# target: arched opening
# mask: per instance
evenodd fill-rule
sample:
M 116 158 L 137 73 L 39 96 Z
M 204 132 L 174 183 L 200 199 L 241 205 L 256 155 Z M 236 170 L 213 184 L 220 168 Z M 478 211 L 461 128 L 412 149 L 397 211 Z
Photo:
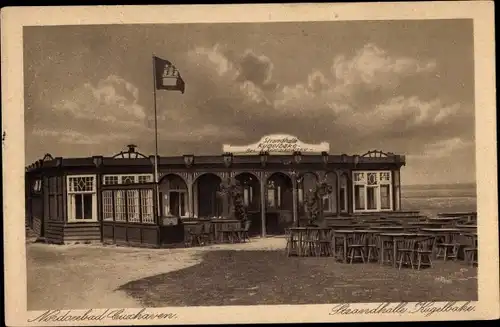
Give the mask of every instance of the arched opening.
M 322 204 L 324 215 L 325 217 L 337 215 L 338 211 L 337 194 L 337 174 L 334 172 L 327 172 L 325 176 L 325 182 L 332 187 L 332 192 L 324 196 L 322 200 Z
M 299 215 L 301 219 L 305 219 L 307 214 L 306 210 L 305 201 L 307 197 L 308 192 L 314 191 L 316 187 L 318 182 L 318 178 L 316 174 L 311 172 L 306 172 L 302 174 L 298 180 L 297 188 L 298 188 L 297 194 L 298 200 L 298 209 Z
M 249 235 L 254 236 L 260 234 L 262 229 L 261 211 L 260 182 L 259 180 L 254 174 L 244 172 L 239 174 L 235 177 L 243 187 L 243 200 L 247 209 L 247 217 L 251 222 L 249 231 Z
M 266 230 L 268 234 L 283 234 L 285 229 L 293 225 L 293 187 L 291 178 L 285 174 L 280 172 L 276 172 L 269 177 L 266 184 Z
M 348 213 L 348 202 L 349 204 L 348 195 L 348 178 L 347 174 L 344 173 L 340 175 L 340 179 L 339 181 L 340 185 L 339 190 L 340 194 L 339 195 L 339 208 L 340 214 Z
M 174 174 L 169 174 L 162 179 L 159 185 L 160 199 L 161 215 L 167 217 L 171 216 L 178 217 L 188 217 L 192 214 L 189 211 L 188 189 L 187 185 L 183 179 L 179 176 Z
M 241 185 L 243 189 L 243 200 L 246 207 L 249 212 L 256 212 L 260 210 L 260 185 L 259 181 L 256 176 L 250 173 L 241 173 L 235 176 L 236 179 Z
M 218 194 L 222 180 L 219 176 L 211 173 L 207 173 L 202 175 L 195 180 L 194 187 L 195 192 L 194 195 L 195 211 L 195 216 L 199 218 L 206 218 L 221 217 L 223 214 L 223 199 Z

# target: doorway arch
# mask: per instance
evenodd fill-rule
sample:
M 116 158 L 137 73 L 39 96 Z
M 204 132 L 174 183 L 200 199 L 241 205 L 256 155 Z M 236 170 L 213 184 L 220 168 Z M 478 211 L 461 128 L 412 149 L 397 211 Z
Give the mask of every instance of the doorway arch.
M 221 198 L 218 194 L 220 187 L 222 181 L 220 177 L 212 173 L 206 173 L 199 176 L 194 182 L 193 186 L 194 190 L 195 216 L 201 218 L 206 218 L 221 217 L 223 214 L 223 202 Z
M 160 181 L 159 185 L 161 216 L 188 217 L 191 215 L 189 207 L 188 188 L 186 183 L 183 178 L 176 174 L 168 174 Z
M 266 230 L 268 234 L 284 234 L 285 228 L 293 226 L 293 186 L 291 177 L 282 172 L 276 172 L 269 176 L 266 182 L 266 195 L 265 199 L 266 207 Z

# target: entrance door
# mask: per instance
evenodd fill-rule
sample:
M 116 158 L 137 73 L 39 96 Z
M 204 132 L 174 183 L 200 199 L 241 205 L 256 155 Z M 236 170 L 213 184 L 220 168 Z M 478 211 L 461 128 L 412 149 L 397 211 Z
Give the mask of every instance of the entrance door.
M 179 217 L 181 216 L 180 209 L 180 193 L 176 192 L 170 192 L 170 197 L 169 201 L 170 207 L 170 213 L 174 216 Z
M 178 217 L 184 217 L 186 214 L 186 193 L 184 192 L 171 191 L 164 195 L 164 202 L 169 204 L 164 206 L 164 212 L 171 215 Z

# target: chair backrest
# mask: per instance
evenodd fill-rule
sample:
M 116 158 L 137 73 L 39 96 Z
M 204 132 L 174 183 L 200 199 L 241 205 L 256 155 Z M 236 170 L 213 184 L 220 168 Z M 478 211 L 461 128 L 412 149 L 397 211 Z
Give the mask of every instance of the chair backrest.
M 367 233 L 361 232 L 354 232 L 356 233 L 349 234 L 347 238 L 347 244 L 350 245 L 363 245 L 366 243 Z
M 252 221 L 251 223 L 251 220 L 247 220 L 245 221 L 244 230 L 248 232 L 249 228 L 250 229 Z
M 417 249 L 419 250 L 428 251 L 432 250 L 435 241 L 435 237 L 431 236 L 427 237 L 425 237 L 417 240 Z
M 212 230 L 212 224 L 211 222 L 207 222 L 203 224 L 203 232 L 206 233 L 210 233 Z
M 406 249 L 415 249 L 416 242 L 417 240 L 413 238 L 408 238 L 406 239 L 398 240 L 397 243 L 397 248 Z

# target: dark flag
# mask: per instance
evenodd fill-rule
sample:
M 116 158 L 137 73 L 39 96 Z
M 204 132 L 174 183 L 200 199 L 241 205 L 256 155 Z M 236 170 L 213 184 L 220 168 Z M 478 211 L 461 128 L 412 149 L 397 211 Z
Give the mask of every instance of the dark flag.
M 167 60 L 162 59 L 155 56 L 154 59 L 155 74 L 156 80 L 156 89 L 160 90 L 164 90 L 181 91 L 183 94 L 185 90 L 185 83 L 176 67 L 172 63 Z

